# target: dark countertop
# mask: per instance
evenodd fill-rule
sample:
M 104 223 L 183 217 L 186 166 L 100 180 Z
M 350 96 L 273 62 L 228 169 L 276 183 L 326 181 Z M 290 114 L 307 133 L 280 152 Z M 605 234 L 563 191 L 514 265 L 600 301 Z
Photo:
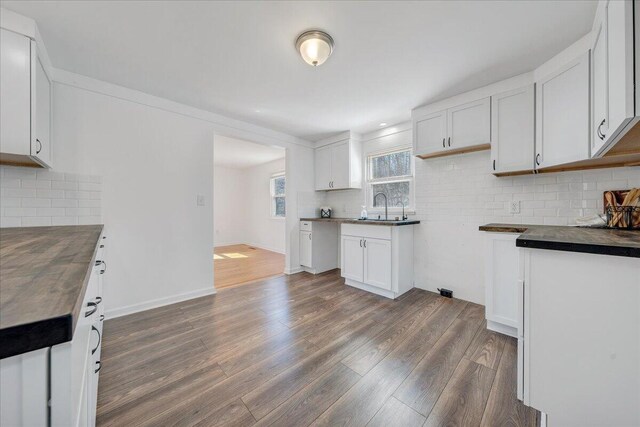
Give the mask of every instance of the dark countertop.
M 560 226 L 527 225 L 521 224 L 488 224 L 479 227 L 480 231 L 498 232 L 521 233 L 515 242 L 518 247 L 554 250 L 609 255 L 640 258 L 640 230 L 623 230 L 615 229 Z
M 405 221 L 397 220 L 399 221 L 391 220 L 386 221 L 384 220 L 362 220 L 351 218 L 335 218 L 301 218 L 300 221 L 332 222 L 339 223 L 366 225 L 394 226 L 414 225 L 421 222 L 418 220 L 403 220 Z
M 95 258 L 103 225 L 8 228 L 0 228 L 0 358 L 4 358 L 69 341 L 71 341 Z

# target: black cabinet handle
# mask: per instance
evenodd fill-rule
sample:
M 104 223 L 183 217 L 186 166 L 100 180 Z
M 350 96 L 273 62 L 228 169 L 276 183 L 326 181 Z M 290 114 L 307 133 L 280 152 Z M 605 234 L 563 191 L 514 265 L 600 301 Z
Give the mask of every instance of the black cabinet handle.
M 97 361 L 95 362 L 97 366 L 97 367 L 94 371 L 94 373 L 98 373 L 100 371 L 101 367 L 101 361 Z
M 96 305 L 99 305 L 102 301 L 103 298 L 101 296 L 97 296 L 95 300 Z
M 443 138 L 442 143 L 444 149 L 445 147 L 445 139 L 447 138 Z
M 100 321 L 104 321 L 105 316 L 102 314 L 99 319 Z
M 606 121 L 606 119 L 603 119 L 599 125 L 597 129 L 597 133 L 599 138 L 602 140 L 604 140 L 606 136 L 605 135 L 601 130 L 601 128 L 604 124 Z
M 103 248 L 104 248 L 104 245 L 102 244 L 98 247 Z
M 366 247 L 366 240 L 367 239 L 363 240 L 363 243 L 365 249 Z
M 536 165 L 538 165 L 539 167 L 540 163 L 540 154 L 538 154 L 540 153 L 536 154 L 536 158 L 535 159 Z
M 312 240 L 312 237 L 310 232 L 309 236 L 309 240 Z
M 495 172 L 496 168 L 496 161 L 494 158 L 493 163 L 493 169 Z
M 450 148 L 451 144 L 451 137 L 448 137 L 448 145 Z
M 107 266 L 106 262 L 102 260 L 101 262 L 100 260 L 99 264 L 97 262 L 96 265 L 104 265 L 102 266 L 104 267 L 100 270 L 100 274 L 104 274 L 106 272 Z
M 94 326 L 92 326 L 92 331 L 95 331 L 98 335 L 98 342 L 95 348 L 91 350 L 91 353 L 93 356 L 100 346 L 101 340 L 101 335 L 98 329 Z
M 42 144 L 40 140 L 36 138 L 36 141 L 38 145 L 38 148 L 36 150 L 36 154 L 39 154 L 41 152 L 42 148 Z
M 89 302 L 88 301 L 87 306 L 89 309 L 89 310 L 85 312 L 85 317 L 89 317 L 90 316 L 96 312 L 98 308 L 97 305 L 97 303 L 93 302 Z
M 360 246 L 362 249 L 363 245 L 363 241 L 361 238 L 360 242 Z

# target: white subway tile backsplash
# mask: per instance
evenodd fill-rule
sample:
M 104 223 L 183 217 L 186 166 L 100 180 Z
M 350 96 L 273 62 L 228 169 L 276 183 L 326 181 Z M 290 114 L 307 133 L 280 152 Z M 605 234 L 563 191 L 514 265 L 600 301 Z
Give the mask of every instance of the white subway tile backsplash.
M 7 227 L 91 224 L 102 223 L 102 178 L 98 176 L 83 175 L 8 166 L 0 166 L 0 227 Z

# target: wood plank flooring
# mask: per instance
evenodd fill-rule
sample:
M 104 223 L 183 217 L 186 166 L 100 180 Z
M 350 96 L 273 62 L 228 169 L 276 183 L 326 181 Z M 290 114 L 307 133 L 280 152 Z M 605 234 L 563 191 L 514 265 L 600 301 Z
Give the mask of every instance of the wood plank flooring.
M 274 278 L 222 290 L 217 294 L 106 321 L 99 388 L 97 424 L 101 426 L 306 426 L 310 425 L 401 426 L 432 426 L 449 425 L 472 426 L 538 426 L 538 413 L 516 399 L 516 340 L 485 330 L 484 307 L 415 289 L 394 301 L 346 286 L 337 269 L 315 276 L 305 273 Z
M 275 252 L 243 244 L 223 246 L 214 248 L 214 277 L 215 287 L 217 290 L 229 287 L 242 285 L 254 282 L 258 280 L 283 275 L 285 260 L 285 255 Z

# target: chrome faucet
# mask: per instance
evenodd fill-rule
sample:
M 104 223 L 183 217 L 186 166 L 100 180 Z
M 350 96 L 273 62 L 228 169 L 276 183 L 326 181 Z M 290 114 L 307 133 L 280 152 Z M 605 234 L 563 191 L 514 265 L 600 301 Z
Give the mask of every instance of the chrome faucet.
M 385 220 L 388 220 L 388 205 L 386 193 L 380 192 L 376 194 L 375 193 L 373 200 L 375 206 L 375 204 L 376 198 L 380 195 L 384 196 L 385 208 Z

